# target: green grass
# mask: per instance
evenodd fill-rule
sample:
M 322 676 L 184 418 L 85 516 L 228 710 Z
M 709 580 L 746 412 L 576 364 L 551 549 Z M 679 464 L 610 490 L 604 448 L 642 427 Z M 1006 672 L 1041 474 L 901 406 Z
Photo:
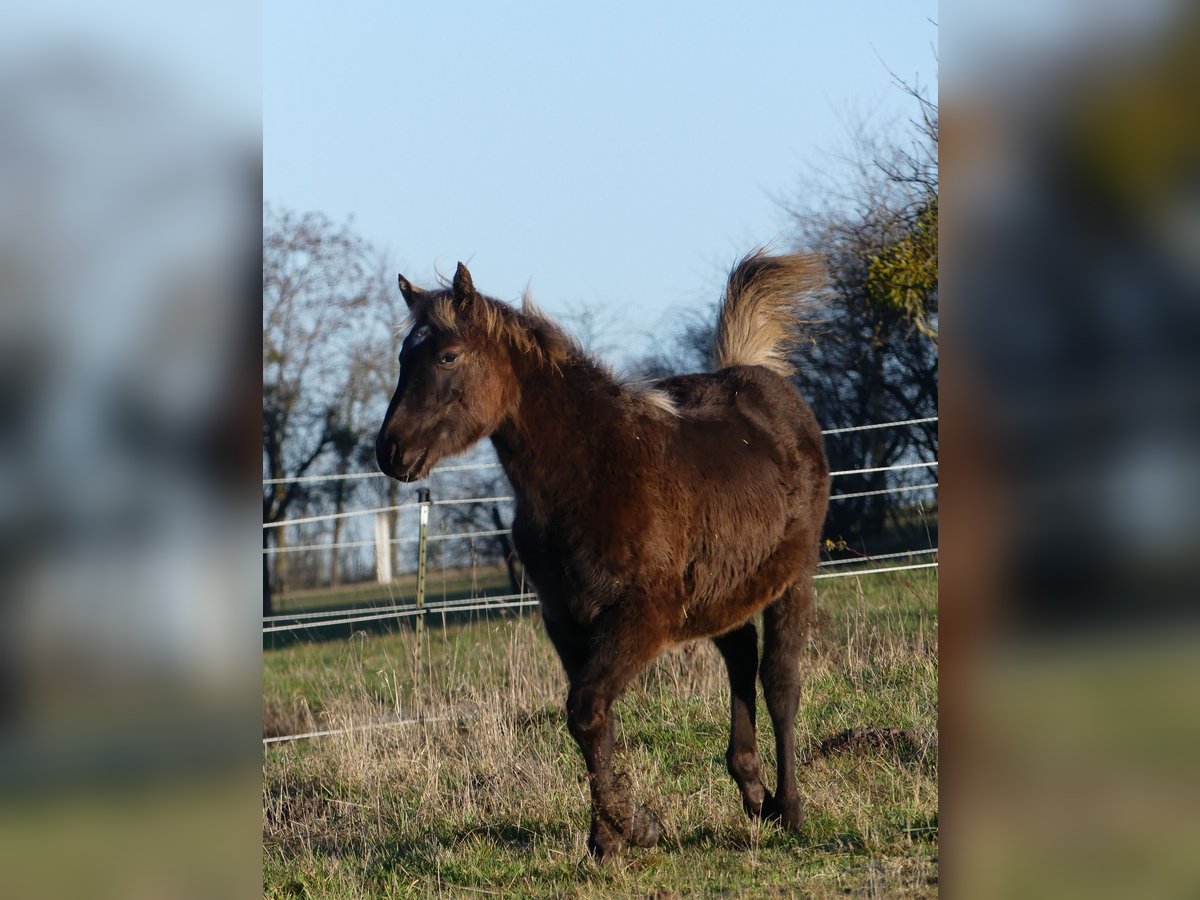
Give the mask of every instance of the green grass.
M 264 892 L 270 897 L 382 897 L 415 895 L 644 896 L 651 894 L 777 896 L 864 893 L 885 896 L 931 896 L 937 893 L 937 651 L 936 574 L 912 571 L 820 582 L 797 733 L 801 752 L 847 728 L 904 728 L 917 742 L 910 749 L 858 747 L 816 758 L 799 768 L 807 818 L 800 836 L 748 821 L 723 766 L 729 704 L 723 666 L 708 642 L 678 648 L 658 662 L 617 704 L 621 760 L 638 800 L 658 810 L 666 829 L 655 850 L 628 850 L 614 863 L 598 866 L 585 855 L 588 801 L 582 761 L 566 730 L 561 704 L 566 682 L 535 615 L 428 628 L 420 643 L 411 629 L 264 652 L 265 731 L 277 734 L 442 712 L 462 720 L 394 726 L 268 748 L 264 755 Z M 760 750 L 767 773 L 774 773 L 769 719 L 760 703 Z

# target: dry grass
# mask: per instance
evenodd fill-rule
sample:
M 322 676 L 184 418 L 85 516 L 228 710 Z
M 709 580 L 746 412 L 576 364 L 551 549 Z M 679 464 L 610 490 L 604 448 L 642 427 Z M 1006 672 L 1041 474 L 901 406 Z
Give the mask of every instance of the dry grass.
M 661 813 L 666 833 L 656 850 L 629 850 L 617 863 L 598 868 L 586 857 L 587 793 L 581 760 L 565 729 L 561 704 L 566 684 L 538 620 L 530 616 L 429 629 L 422 644 L 411 631 L 270 651 L 265 656 L 264 716 L 267 733 L 285 733 L 425 715 L 457 719 L 386 727 L 269 748 L 264 763 L 264 889 L 268 896 L 380 897 L 416 894 L 622 896 L 672 893 L 771 896 L 854 893 L 927 896 L 937 893 L 936 660 L 936 579 L 923 572 L 824 582 L 808 655 L 798 742 L 809 762 L 799 770 L 808 818 L 799 837 L 746 820 L 723 763 L 729 704 L 721 659 L 707 642 L 678 649 L 659 662 L 618 705 L 623 762 L 638 797 Z M 767 770 L 773 772 L 769 720 L 760 706 L 760 745 Z M 850 735 L 813 754 L 822 742 L 848 729 L 894 729 Z

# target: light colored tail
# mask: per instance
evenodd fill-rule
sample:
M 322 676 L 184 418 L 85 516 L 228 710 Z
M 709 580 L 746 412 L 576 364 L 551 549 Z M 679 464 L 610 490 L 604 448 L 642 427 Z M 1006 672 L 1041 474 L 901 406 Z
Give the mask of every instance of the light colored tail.
M 825 283 L 825 275 L 821 259 L 817 255 L 803 254 L 771 256 L 757 249 L 741 260 L 731 272 L 719 315 L 714 350 L 714 364 L 717 369 L 740 365 L 760 365 L 786 377 L 794 372 L 786 356 L 796 340 L 796 330 L 800 322 L 800 297 Z

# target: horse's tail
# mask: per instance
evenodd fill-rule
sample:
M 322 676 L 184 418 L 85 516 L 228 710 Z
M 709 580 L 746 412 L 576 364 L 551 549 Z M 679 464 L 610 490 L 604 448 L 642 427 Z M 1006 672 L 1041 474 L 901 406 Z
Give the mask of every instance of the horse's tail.
M 760 365 L 786 377 L 794 372 L 786 356 L 796 340 L 796 331 L 801 321 L 800 296 L 812 291 L 825 281 L 824 269 L 820 257 L 810 254 L 770 256 L 760 249 L 751 252 L 738 263 L 730 274 L 718 320 L 714 350 L 714 362 L 717 369 L 740 365 Z

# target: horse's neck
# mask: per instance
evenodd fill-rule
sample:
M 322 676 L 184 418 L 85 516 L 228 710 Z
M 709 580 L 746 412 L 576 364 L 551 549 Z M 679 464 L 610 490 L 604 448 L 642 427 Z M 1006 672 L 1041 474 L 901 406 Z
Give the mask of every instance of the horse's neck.
M 586 501 L 603 461 L 598 457 L 607 440 L 596 440 L 597 431 L 608 440 L 620 440 L 620 410 L 609 389 L 606 376 L 587 361 L 572 361 L 556 371 L 544 366 L 533 368 L 521 375 L 520 398 L 516 412 L 491 436 L 499 458 L 519 500 L 547 512 L 553 507 Z

